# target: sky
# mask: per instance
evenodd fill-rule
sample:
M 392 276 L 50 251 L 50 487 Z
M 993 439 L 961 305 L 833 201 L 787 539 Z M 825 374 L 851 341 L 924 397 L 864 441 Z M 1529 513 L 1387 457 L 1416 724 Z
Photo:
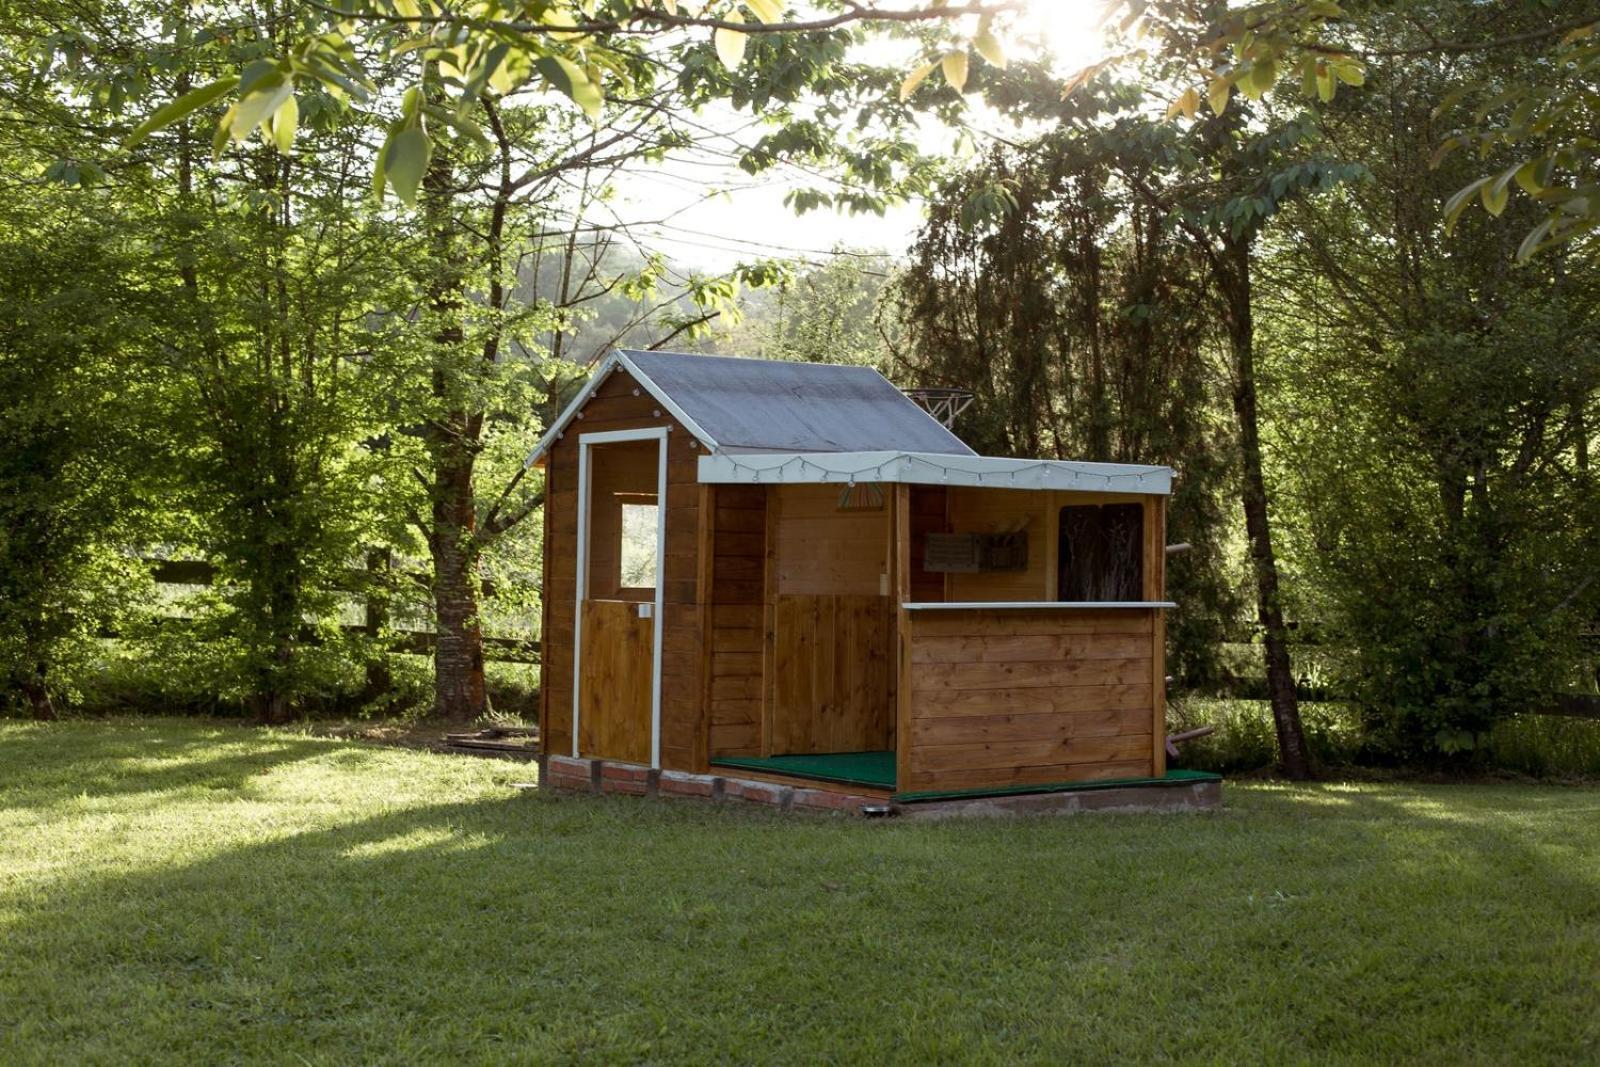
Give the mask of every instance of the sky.
M 754 178 L 737 169 L 725 155 L 730 139 L 750 118 L 725 108 L 709 110 L 697 118 L 706 130 L 706 151 L 631 171 L 618 182 L 617 214 L 630 221 L 649 220 L 641 230 L 651 235 L 653 245 L 678 262 L 703 270 L 725 270 L 740 262 L 768 256 L 820 261 L 838 246 L 900 253 L 908 248 L 922 219 L 922 205 L 912 202 L 893 207 L 884 216 L 839 214 L 828 208 L 797 216 L 782 201 L 790 189 L 821 184 L 803 173 L 782 169 Z M 1031 6 L 1003 36 L 1013 52 L 1025 47 L 1029 36 L 1043 37 L 1065 73 L 1095 61 L 1103 46 L 1096 25 L 1104 0 L 1030 0 Z M 923 150 L 948 152 L 954 149 L 956 132 L 931 123 L 923 132 Z M 866 58 L 914 65 L 913 54 L 882 53 Z M 978 127 L 986 122 L 978 97 L 967 97 Z M 906 50 L 905 41 L 867 47 Z M 910 7 L 909 2 L 886 2 L 885 7 Z

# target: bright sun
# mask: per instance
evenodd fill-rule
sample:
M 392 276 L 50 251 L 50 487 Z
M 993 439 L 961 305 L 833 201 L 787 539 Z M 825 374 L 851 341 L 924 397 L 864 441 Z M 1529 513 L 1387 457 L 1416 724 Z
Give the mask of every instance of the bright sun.
M 1041 36 L 1056 58 L 1057 68 L 1065 72 L 1075 71 L 1103 57 L 1105 46 L 1104 35 L 1098 25 L 1106 0 L 1029 0 L 1028 6 L 1015 22 L 1016 36 Z

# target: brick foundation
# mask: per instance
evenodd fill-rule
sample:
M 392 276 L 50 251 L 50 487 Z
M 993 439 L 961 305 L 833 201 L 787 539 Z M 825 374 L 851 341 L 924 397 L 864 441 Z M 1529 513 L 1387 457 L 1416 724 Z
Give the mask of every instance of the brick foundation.
M 716 776 L 694 774 L 686 772 L 670 770 L 662 770 L 659 774 L 657 789 L 659 796 L 707 799 L 718 799 L 722 794 L 724 779 Z
M 607 793 L 641 796 L 652 795 L 656 790 L 658 771 L 645 766 L 607 761 L 601 761 L 600 789 Z
M 726 801 L 756 804 L 781 811 L 863 817 L 869 808 L 890 808 L 895 815 L 916 818 L 938 818 L 979 815 L 1066 814 L 1086 812 L 1172 812 L 1212 810 L 1221 806 L 1221 783 L 1217 781 L 1191 781 L 1178 784 L 1129 786 L 892 804 L 883 798 L 769 782 L 655 769 L 636 764 L 551 755 L 546 761 L 541 782 L 554 791 Z
M 562 756 L 549 756 L 545 765 L 546 780 L 555 790 L 582 792 L 600 792 L 600 761 L 581 758 Z
M 774 783 L 729 778 L 724 780 L 724 799 L 738 800 L 771 806 L 783 810 L 789 810 L 796 791 L 791 787 Z

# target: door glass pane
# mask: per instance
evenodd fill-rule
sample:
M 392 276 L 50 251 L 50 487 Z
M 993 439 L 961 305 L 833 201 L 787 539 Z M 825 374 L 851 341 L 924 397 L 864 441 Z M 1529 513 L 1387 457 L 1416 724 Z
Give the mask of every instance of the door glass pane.
M 623 587 L 653 589 L 657 583 L 658 504 L 625 504 L 621 505 L 621 583 Z

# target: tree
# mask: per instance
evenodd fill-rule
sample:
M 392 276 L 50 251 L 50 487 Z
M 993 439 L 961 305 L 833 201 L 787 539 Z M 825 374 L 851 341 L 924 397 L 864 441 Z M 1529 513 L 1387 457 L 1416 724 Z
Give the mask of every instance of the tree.
M 1221 391 L 1212 351 L 1207 266 L 1153 205 L 1140 202 L 1108 163 L 1070 132 L 1054 131 L 1018 148 L 999 148 L 939 190 L 908 267 L 892 284 L 892 306 L 907 334 L 896 350 L 896 372 L 910 382 L 971 388 L 980 400 L 960 423 L 965 438 L 982 452 L 1170 464 L 1178 471 L 1168 522 L 1174 539 L 1192 543 L 1193 551 L 1172 561 L 1171 588 L 1185 609 L 1173 618 L 1171 666 L 1186 686 L 1215 683 L 1219 670 L 1218 647 L 1236 607 L 1224 577 L 1225 520 L 1219 503 L 1232 471 L 1230 439 L 1215 430 Z M 1012 207 L 977 226 L 965 210 L 983 189 L 1006 188 Z
M 1439 112 L 1459 117 L 1459 126 L 1438 142 L 1432 157 L 1435 165 L 1456 148 L 1505 149 L 1515 162 L 1463 184 L 1446 200 L 1446 216 L 1452 221 L 1476 199 L 1496 218 L 1518 188 L 1540 207 L 1516 252 L 1518 260 L 1590 233 L 1600 220 L 1600 156 L 1593 139 L 1600 82 L 1600 16 L 1586 0 L 1522 0 L 1501 4 L 1390 4 L 1377 1 L 1344 5 L 1328 0 L 1264 0 L 1240 6 L 1214 0 L 1108 0 L 1105 18 L 1120 17 L 1122 28 L 1157 41 L 1156 50 L 1184 61 L 1186 86 L 1172 102 L 1167 115 L 1194 118 L 1205 104 L 1220 116 L 1234 90 L 1258 100 L 1285 78 L 1298 78 L 1303 97 L 1331 103 L 1342 84 L 1360 87 L 1373 60 L 1422 56 L 1446 58 L 1519 53 L 1530 47 L 1547 50 L 1548 62 L 1521 65 L 1492 77 L 1454 76 L 1436 99 Z M 1103 69 L 1124 63 L 1137 52 L 1109 57 L 1081 73 L 1074 88 Z M 1423 37 L 1398 43 L 1394 27 L 1399 20 Z M 1440 25 L 1454 27 L 1460 36 L 1439 36 Z M 1460 106 L 1470 99 L 1480 105 L 1469 113 Z
M 1516 268 L 1511 255 L 1540 212 L 1530 201 L 1508 204 L 1502 216 L 1465 215 L 1450 235 L 1446 199 L 1486 162 L 1454 155 L 1430 166 L 1437 99 L 1459 80 L 1512 80 L 1522 63 L 1510 49 L 1447 59 L 1427 50 L 1424 32 L 1396 16 L 1382 34 L 1396 55 L 1371 60 L 1367 88 L 1327 115 L 1328 137 L 1373 160 L 1371 184 L 1317 203 L 1292 205 L 1262 261 L 1264 322 L 1283 415 L 1270 421 L 1280 479 L 1301 521 L 1289 547 L 1309 586 L 1304 592 L 1333 645 L 1350 650 L 1338 663 L 1344 688 L 1363 702 L 1373 746 L 1392 758 L 1437 762 L 1480 753 L 1491 725 L 1505 714 L 1548 707 L 1555 693 L 1576 691 L 1589 663 L 1579 635 L 1600 608 L 1589 565 L 1595 546 L 1597 497 L 1590 462 L 1600 365 L 1589 343 L 1600 307 L 1591 264 L 1579 247 L 1555 248 Z M 1463 32 L 1441 9 L 1432 33 Z M 1469 26 L 1476 14 L 1457 7 L 1454 16 Z
M 132 255 L 95 221 L 77 219 L 57 195 L 20 218 L 15 201 L 0 221 L 0 296 L 8 310 L 0 324 L 0 440 L 7 442 L 0 452 L 0 664 L 9 694 L 20 694 L 35 718 L 54 719 L 74 668 L 92 656 L 99 631 L 131 613 L 133 593 L 139 589 L 137 565 L 116 551 L 139 513 L 134 483 L 141 475 L 134 447 L 135 397 L 126 388 L 112 355 L 128 336 L 146 330 L 152 313 L 138 287 L 106 284 L 137 273 Z

